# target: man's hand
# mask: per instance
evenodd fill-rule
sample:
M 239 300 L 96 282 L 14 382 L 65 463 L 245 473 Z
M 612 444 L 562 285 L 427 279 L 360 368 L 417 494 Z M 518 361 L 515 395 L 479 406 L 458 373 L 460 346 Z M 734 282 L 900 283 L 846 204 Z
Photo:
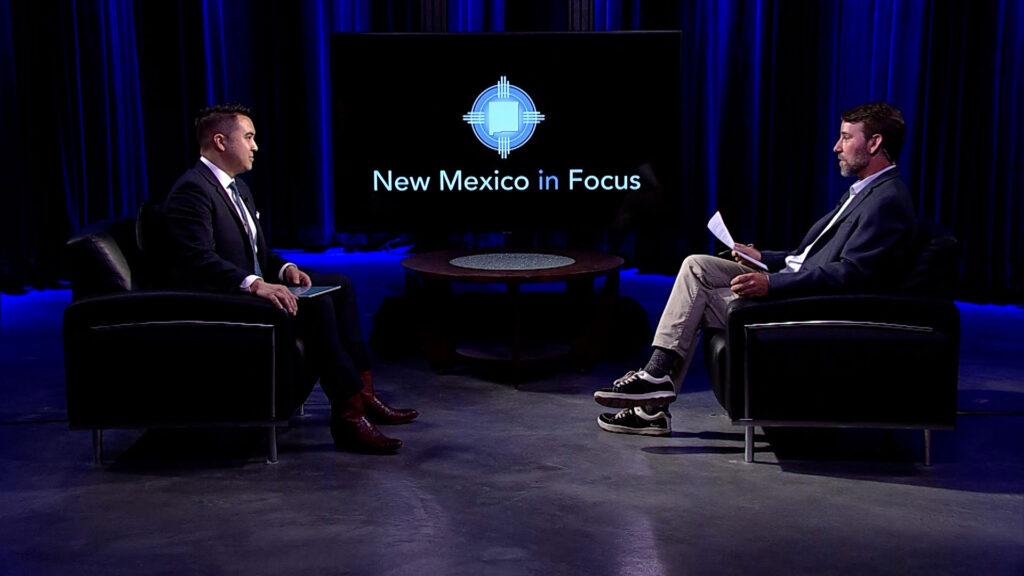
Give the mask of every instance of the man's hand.
M 261 279 L 256 279 L 249 288 L 250 292 L 255 295 L 270 301 L 277 307 L 293 315 L 297 313 L 298 305 L 298 299 L 286 286 L 279 284 L 273 284 L 266 282 Z M 308 275 L 305 281 L 309 281 Z
M 285 267 L 283 274 L 284 281 L 287 285 L 302 286 L 307 287 L 311 285 L 311 279 L 306 273 L 298 269 L 298 266 L 290 265 Z
M 769 279 L 767 274 L 756 272 L 738 275 L 731 280 L 731 290 L 740 297 L 747 298 L 759 298 L 767 295 L 769 291 Z
M 741 253 L 759 262 L 761 261 L 761 252 L 751 245 L 735 244 L 732 250 L 732 256 L 738 263 L 743 264 L 749 267 L 752 267 L 750 263 L 737 254 Z

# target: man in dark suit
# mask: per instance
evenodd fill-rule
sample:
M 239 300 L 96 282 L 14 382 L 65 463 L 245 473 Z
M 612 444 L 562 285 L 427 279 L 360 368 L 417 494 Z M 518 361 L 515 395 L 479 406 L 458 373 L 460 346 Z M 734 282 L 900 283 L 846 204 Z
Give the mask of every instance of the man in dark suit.
M 401 441 L 383 435 L 374 424 L 401 424 L 417 417 L 416 410 L 391 408 L 374 394 L 369 354 L 363 341 L 357 315 L 354 289 L 348 278 L 339 274 L 320 275 L 303 271 L 268 248 L 248 185 L 236 176 L 251 169 L 257 148 L 253 123 L 248 109 L 237 105 L 220 105 L 201 110 L 195 122 L 201 157 L 195 166 L 179 178 L 162 204 L 162 214 L 169 236 L 170 275 L 178 286 L 217 292 L 239 292 L 268 300 L 278 308 L 296 316 L 297 329 L 320 376 L 320 384 L 332 406 L 330 428 L 336 447 L 369 453 L 389 453 L 401 448 Z M 287 287 L 315 285 L 338 285 L 339 289 L 320 296 L 300 300 Z
M 598 404 L 622 409 L 618 414 L 602 414 L 598 419 L 600 428 L 614 432 L 665 436 L 671 432 L 668 404 L 675 399 L 697 345 L 699 332 L 704 326 L 725 327 L 728 303 L 737 298 L 785 297 L 828 293 L 882 291 L 900 270 L 905 250 L 916 232 L 916 218 L 910 196 L 894 165 L 904 142 L 906 128 L 901 112 L 888 104 L 874 103 L 853 108 L 841 114 L 840 136 L 833 149 L 837 155 L 842 176 L 858 178 L 836 208 L 814 224 L 794 251 L 769 251 L 738 244 L 732 246 L 733 261 L 708 255 L 691 255 L 684 260 L 656 331 L 651 359 L 643 370 L 630 372 L 594 394 Z

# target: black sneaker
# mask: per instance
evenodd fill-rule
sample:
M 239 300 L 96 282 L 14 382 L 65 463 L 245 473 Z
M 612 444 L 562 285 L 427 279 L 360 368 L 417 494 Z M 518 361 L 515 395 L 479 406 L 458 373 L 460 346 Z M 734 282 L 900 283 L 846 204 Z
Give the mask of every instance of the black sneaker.
M 600 389 L 594 393 L 595 402 L 605 406 L 619 408 L 626 408 L 638 406 L 663 405 L 672 402 L 677 398 L 670 375 L 655 378 L 643 370 L 629 372 L 621 378 L 615 380 L 612 387 Z
M 652 414 L 648 414 L 643 407 L 636 407 L 623 409 L 616 414 L 605 413 L 598 416 L 598 423 L 601 428 L 607 431 L 617 433 L 660 436 L 667 436 L 671 434 L 671 416 L 667 408 L 657 410 Z

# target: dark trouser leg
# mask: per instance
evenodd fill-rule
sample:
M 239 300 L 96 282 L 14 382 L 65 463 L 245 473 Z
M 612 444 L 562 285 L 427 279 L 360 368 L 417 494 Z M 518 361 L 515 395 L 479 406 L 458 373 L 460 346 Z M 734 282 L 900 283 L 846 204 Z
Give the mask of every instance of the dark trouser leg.
M 401 448 L 401 441 L 383 436 L 367 418 L 361 391 L 364 385 L 358 365 L 369 367 L 369 359 L 360 331 L 351 281 L 340 275 L 311 275 L 314 285 L 339 285 L 341 288 L 325 295 L 301 300 L 297 320 L 315 367 L 319 372 L 321 386 L 331 403 L 331 433 L 337 447 L 366 453 L 391 453 Z
M 341 274 L 315 274 L 310 274 L 314 285 L 339 285 L 339 289 L 324 295 L 331 298 L 334 306 L 335 320 L 340 342 L 350 356 L 357 372 L 362 372 L 371 369 L 372 365 L 370 355 L 362 334 L 356 296 L 356 290 L 354 285 L 348 277 Z
M 361 389 L 363 404 L 367 417 L 376 424 L 398 424 L 410 422 L 418 416 L 418 412 L 412 409 L 393 408 L 382 401 L 376 396 L 373 390 L 370 355 L 364 340 L 360 326 L 354 286 L 348 277 L 340 274 L 311 274 L 314 285 L 337 285 L 342 287 L 323 296 L 331 298 L 336 321 L 338 338 L 342 348 L 348 353 L 351 363 L 362 385 Z
M 297 319 L 300 331 L 303 336 L 314 366 L 320 374 L 320 384 L 332 405 L 342 401 L 358 393 L 363 385 L 358 373 L 355 362 L 344 343 L 334 299 L 325 295 L 301 299 Z

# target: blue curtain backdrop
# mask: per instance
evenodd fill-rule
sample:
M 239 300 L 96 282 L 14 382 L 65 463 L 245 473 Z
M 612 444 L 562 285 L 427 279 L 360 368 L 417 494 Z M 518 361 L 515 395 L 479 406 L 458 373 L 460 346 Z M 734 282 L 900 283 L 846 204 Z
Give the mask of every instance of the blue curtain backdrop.
M 770 247 L 791 247 L 816 217 L 831 207 L 850 182 L 840 177 L 831 150 L 844 108 L 881 99 L 901 107 L 908 121 L 908 140 L 899 163 L 922 215 L 950 227 L 962 242 L 961 299 L 982 302 L 1024 302 L 1024 149 L 1019 141 L 1024 131 L 1024 10 L 1020 1 L 774 0 L 615 1 L 445 0 L 303 0 L 296 2 L 252 2 L 245 0 L 67 0 L 51 2 L 0 0 L 0 126 L 3 134 L 0 275 L 5 290 L 52 285 L 67 278 L 63 241 L 91 221 L 134 213 L 143 201 L 160 197 L 198 156 L 191 124 L 195 110 L 212 102 L 239 101 L 255 108 L 260 167 L 247 176 L 258 194 L 263 193 L 271 239 L 277 247 L 323 247 L 343 238 L 334 227 L 335 196 L 331 168 L 330 35 L 347 32 L 469 32 L 678 29 L 682 32 L 683 142 L 678 235 L 661 256 L 671 268 L 684 254 L 715 248 L 703 225 L 716 208 L 726 214 L 735 235 Z

